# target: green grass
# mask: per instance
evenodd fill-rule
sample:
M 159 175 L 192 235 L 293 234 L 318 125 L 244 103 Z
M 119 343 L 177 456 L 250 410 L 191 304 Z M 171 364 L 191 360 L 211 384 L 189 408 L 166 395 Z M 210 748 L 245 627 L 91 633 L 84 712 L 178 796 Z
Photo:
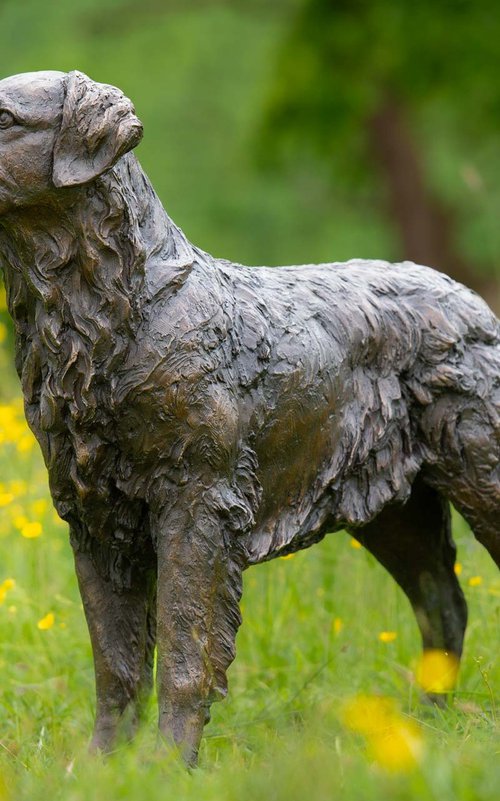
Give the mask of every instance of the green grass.
M 353 548 L 346 534 L 331 535 L 309 551 L 247 571 L 243 604 L 244 622 L 237 639 L 238 656 L 229 673 L 230 693 L 226 702 L 216 705 L 202 745 L 199 769 L 188 774 L 156 741 L 154 701 L 136 742 L 121 746 L 107 761 L 85 753 L 93 719 L 93 675 L 90 646 L 77 590 L 65 525 L 57 521 L 49 503 L 44 468 L 36 448 L 17 451 L 23 430 L 11 427 L 0 443 L 0 534 L 2 558 L 0 580 L 15 579 L 0 605 L 1 652 L 0 799 L 82 801 L 86 799 L 166 799 L 206 801 L 260 799 L 280 801 L 338 799 L 461 799 L 485 801 L 499 797 L 500 769 L 498 727 L 500 678 L 497 658 L 499 638 L 500 586 L 498 570 L 458 518 L 455 527 L 463 571 L 460 577 L 469 601 L 470 619 L 458 690 L 446 710 L 421 705 L 412 674 L 419 654 L 419 635 L 406 598 L 366 551 Z M 389 773 L 372 758 L 362 737 L 343 726 L 341 710 L 346 700 L 363 693 L 396 699 L 403 719 L 417 724 L 425 750 L 413 769 Z M 24 538 L 26 521 L 42 523 L 41 537 Z M 36 623 L 52 611 L 54 626 L 41 631 Z M 381 631 L 397 632 L 392 643 L 378 640 Z M 482 578 L 480 585 L 468 586 L 474 575 Z

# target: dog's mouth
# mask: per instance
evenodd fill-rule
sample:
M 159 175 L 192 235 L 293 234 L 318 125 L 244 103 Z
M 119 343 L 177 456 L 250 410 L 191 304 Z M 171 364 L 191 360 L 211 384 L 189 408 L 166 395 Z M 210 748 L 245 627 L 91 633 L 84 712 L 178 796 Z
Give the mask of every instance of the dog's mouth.
M 16 200 L 19 196 L 19 188 L 14 180 L 0 163 L 0 215 L 4 215 L 8 211 L 14 208 L 16 204 Z

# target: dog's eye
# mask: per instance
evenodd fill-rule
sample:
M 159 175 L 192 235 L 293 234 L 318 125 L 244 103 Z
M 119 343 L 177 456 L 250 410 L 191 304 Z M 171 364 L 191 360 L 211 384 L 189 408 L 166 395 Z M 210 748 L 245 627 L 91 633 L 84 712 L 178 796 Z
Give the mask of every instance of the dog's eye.
M 13 115 L 9 111 L 5 110 L 0 110 L 0 129 L 5 129 L 11 127 L 15 123 L 15 119 Z

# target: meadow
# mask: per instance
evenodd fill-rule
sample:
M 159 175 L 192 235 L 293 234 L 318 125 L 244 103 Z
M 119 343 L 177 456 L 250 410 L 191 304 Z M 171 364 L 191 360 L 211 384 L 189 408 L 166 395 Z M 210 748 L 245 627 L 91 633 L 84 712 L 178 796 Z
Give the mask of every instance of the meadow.
M 113 799 L 248 800 L 399 799 L 485 801 L 498 798 L 500 778 L 498 634 L 500 619 L 500 575 L 461 519 L 454 520 L 459 553 L 456 567 L 469 604 L 470 619 L 457 690 L 443 709 L 423 704 L 417 681 L 420 639 L 412 613 L 404 595 L 372 557 L 344 532 L 330 536 L 310 550 L 246 571 L 242 623 L 237 642 L 237 658 L 229 673 L 230 691 L 226 702 L 214 705 L 200 754 L 200 767 L 188 774 L 156 739 L 154 698 L 136 741 L 120 745 L 108 759 L 88 756 L 87 745 L 92 726 L 94 694 L 91 651 L 73 569 L 67 529 L 52 509 L 43 463 L 36 444 L 24 421 L 18 388 L 7 367 L 8 353 L 0 349 L 0 370 L 4 378 L 0 391 L 0 624 L 1 636 L 0 801 Z

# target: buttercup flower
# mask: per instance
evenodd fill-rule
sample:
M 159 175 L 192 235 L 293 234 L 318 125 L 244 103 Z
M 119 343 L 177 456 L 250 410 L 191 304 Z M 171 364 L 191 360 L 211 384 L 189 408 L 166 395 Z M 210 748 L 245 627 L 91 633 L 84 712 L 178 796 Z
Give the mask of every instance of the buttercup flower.
M 48 508 L 48 502 L 46 498 L 40 498 L 32 502 L 30 509 L 34 517 L 42 517 L 46 512 Z
M 15 586 L 15 579 L 9 578 L 5 580 L 0 585 L 0 605 L 4 602 L 8 592 L 11 589 Z
M 47 630 L 53 627 L 55 621 L 55 617 L 54 613 L 50 612 L 38 621 L 37 626 L 39 630 Z
M 395 721 L 389 728 L 378 737 L 369 740 L 368 753 L 381 767 L 390 772 L 407 772 L 415 768 L 423 754 L 423 742 L 418 728 L 411 721 Z
M 442 693 L 450 691 L 455 687 L 456 683 L 459 665 L 459 658 L 454 654 L 438 649 L 426 649 L 423 654 L 417 668 L 416 674 L 417 682 L 424 691 L 435 693 Z
M 341 618 L 337 617 L 333 620 L 332 624 L 332 628 L 335 635 L 339 634 L 343 627 L 343 622 Z
M 391 631 L 383 631 L 379 633 L 378 637 L 380 641 L 386 643 L 393 642 L 397 637 L 397 632 Z
M 4 507 L 8 505 L 13 501 L 15 497 L 12 493 L 8 492 L 0 492 L 0 507 Z
M 405 772 L 414 768 L 423 754 L 423 739 L 420 731 L 416 724 L 402 715 L 392 699 L 375 696 L 360 695 L 350 701 L 344 706 L 342 718 L 345 726 L 364 736 L 367 741 L 369 756 L 376 761 L 379 766 L 391 772 Z
M 14 496 L 18 497 L 26 494 L 28 490 L 28 486 L 26 481 L 17 479 L 9 482 L 8 489 Z
M 21 531 L 21 535 L 26 538 L 30 539 L 39 537 L 42 533 L 42 525 L 37 521 L 32 522 L 27 522 L 22 526 Z

